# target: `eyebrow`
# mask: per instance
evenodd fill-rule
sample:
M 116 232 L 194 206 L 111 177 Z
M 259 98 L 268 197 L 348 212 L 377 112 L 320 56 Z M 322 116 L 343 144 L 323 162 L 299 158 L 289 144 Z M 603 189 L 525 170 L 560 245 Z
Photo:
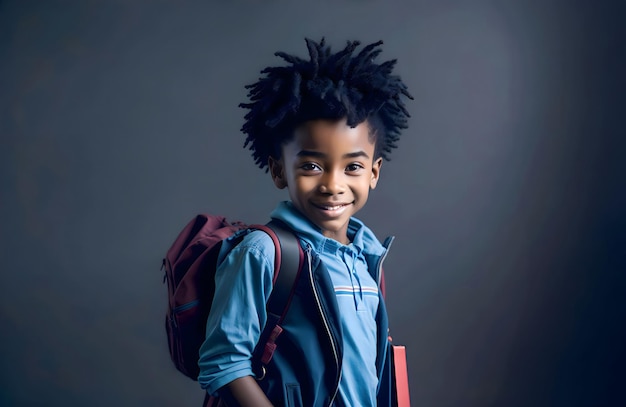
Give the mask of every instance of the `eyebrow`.
M 297 153 L 298 158 L 299 157 L 310 157 L 325 158 L 326 154 L 319 152 L 307 150 L 302 150 Z M 355 152 L 344 154 L 342 158 L 354 158 L 363 157 L 367 159 L 370 157 L 363 151 L 361 150 Z

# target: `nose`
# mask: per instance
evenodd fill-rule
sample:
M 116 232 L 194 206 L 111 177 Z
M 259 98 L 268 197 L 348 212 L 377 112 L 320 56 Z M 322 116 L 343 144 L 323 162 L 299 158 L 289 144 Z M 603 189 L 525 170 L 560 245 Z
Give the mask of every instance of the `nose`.
M 319 192 L 330 195 L 341 194 L 345 191 L 345 186 L 343 182 L 343 173 L 340 174 L 335 171 L 326 171 L 322 176 L 318 188 Z

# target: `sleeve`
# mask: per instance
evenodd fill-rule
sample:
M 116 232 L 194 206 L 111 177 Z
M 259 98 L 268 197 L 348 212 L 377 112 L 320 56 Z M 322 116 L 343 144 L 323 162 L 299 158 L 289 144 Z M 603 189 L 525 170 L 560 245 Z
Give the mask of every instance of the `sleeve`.
M 216 287 L 210 314 L 207 321 L 206 338 L 200 349 L 199 365 L 200 371 L 198 380 L 202 388 L 207 390 L 210 394 L 215 394 L 218 389 L 236 379 L 247 376 L 253 376 L 251 357 L 267 318 L 266 303 L 272 288 L 272 280 L 274 272 L 274 245 L 272 240 L 264 231 L 253 231 L 244 237 L 243 241 L 234 247 L 219 265 L 215 275 Z

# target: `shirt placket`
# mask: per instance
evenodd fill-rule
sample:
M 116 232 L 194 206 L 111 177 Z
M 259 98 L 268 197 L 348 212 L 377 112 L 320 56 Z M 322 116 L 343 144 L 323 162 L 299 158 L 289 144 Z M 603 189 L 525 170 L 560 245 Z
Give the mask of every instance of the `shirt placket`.
M 359 278 L 356 266 L 356 257 L 354 252 L 345 248 L 342 248 L 342 258 L 348 272 L 350 279 L 350 283 L 352 290 L 353 298 L 356 310 L 358 311 L 362 309 L 363 305 L 363 294 L 361 282 L 360 278 Z

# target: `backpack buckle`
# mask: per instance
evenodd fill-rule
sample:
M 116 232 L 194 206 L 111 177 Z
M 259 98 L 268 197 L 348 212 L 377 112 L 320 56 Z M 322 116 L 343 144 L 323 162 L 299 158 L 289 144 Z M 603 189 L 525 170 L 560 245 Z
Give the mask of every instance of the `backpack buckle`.
M 266 376 L 266 367 L 263 365 L 261 365 L 261 374 L 260 376 L 255 374 L 257 376 L 256 379 L 258 381 L 263 381 Z

